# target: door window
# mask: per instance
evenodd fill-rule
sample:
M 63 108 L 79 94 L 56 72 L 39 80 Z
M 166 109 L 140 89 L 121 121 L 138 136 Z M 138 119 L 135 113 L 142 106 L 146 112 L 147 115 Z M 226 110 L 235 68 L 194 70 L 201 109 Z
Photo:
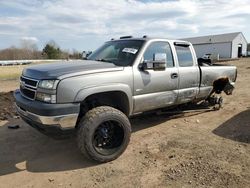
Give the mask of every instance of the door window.
M 167 67 L 174 67 L 174 63 L 172 53 L 170 46 L 168 42 L 154 42 L 150 44 L 146 50 L 144 54 L 144 61 L 153 61 L 154 58 L 154 54 L 159 53 L 165 53 L 167 57 L 167 64 L 166 62 Z
M 175 46 L 176 51 L 178 59 L 179 66 L 182 67 L 188 67 L 193 66 L 193 57 L 191 52 L 189 46 Z

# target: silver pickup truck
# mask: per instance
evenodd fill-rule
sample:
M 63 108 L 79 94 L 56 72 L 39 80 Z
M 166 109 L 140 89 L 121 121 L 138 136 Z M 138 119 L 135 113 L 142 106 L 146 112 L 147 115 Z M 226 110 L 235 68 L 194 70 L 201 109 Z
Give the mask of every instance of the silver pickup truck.
M 122 37 L 117 40 L 111 40 L 107 42 L 84 60 L 78 61 L 36 65 L 24 69 L 20 79 L 20 89 L 15 91 L 14 96 L 17 110 L 23 120 L 33 127 L 46 134 L 52 136 L 56 133 L 62 135 L 75 132 L 80 151 L 88 157 L 100 162 L 107 162 L 115 159 L 124 152 L 130 140 L 131 128 L 129 118 L 133 115 L 148 111 L 176 106 L 186 103 L 197 103 L 203 101 L 215 101 L 215 105 L 222 100 L 213 100 L 215 95 L 223 91 L 227 94 L 231 94 L 237 77 L 237 71 L 235 66 L 211 65 L 198 65 L 195 52 L 191 43 L 184 41 L 145 37 L 140 38 Z

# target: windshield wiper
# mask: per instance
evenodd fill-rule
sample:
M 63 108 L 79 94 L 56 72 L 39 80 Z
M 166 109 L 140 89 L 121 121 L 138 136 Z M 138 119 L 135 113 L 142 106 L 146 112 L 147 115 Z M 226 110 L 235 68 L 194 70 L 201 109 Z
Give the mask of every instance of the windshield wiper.
M 111 63 L 115 63 L 111 61 L 106 59 L 95 59 L 95 61 L 99 61 Z

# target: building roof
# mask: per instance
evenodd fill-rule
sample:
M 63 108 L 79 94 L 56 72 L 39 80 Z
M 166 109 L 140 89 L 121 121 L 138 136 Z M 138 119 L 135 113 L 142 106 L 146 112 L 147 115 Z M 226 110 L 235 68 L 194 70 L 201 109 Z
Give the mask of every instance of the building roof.
M 240 32 L 236 32 L 234 33 L 230 33 L 215 35 L 202 36 L 198 37 L 188 38 L 181 39 L 184 40 L 191 42 L 193 44 L 203 44 L 214 43 L 218 43 L 231 42 L 240 34 L 242 33 Z

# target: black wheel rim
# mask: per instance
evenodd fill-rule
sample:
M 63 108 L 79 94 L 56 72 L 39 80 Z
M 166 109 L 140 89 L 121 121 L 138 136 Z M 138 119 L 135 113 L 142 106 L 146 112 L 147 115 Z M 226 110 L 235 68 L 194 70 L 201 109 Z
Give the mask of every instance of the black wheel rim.
M 111 155 L 117 152 L 121 147 L 123 143 L 124 137 L 124 130 L 121 124 L 121 123 L 118 122 L 113 120 L 109 120 L 111 121 L 106 121 L 100 124 L 95 131 L 93 137 L 93 142 L 92 142 L 95 149 L 99 154 L 104 155 Z

